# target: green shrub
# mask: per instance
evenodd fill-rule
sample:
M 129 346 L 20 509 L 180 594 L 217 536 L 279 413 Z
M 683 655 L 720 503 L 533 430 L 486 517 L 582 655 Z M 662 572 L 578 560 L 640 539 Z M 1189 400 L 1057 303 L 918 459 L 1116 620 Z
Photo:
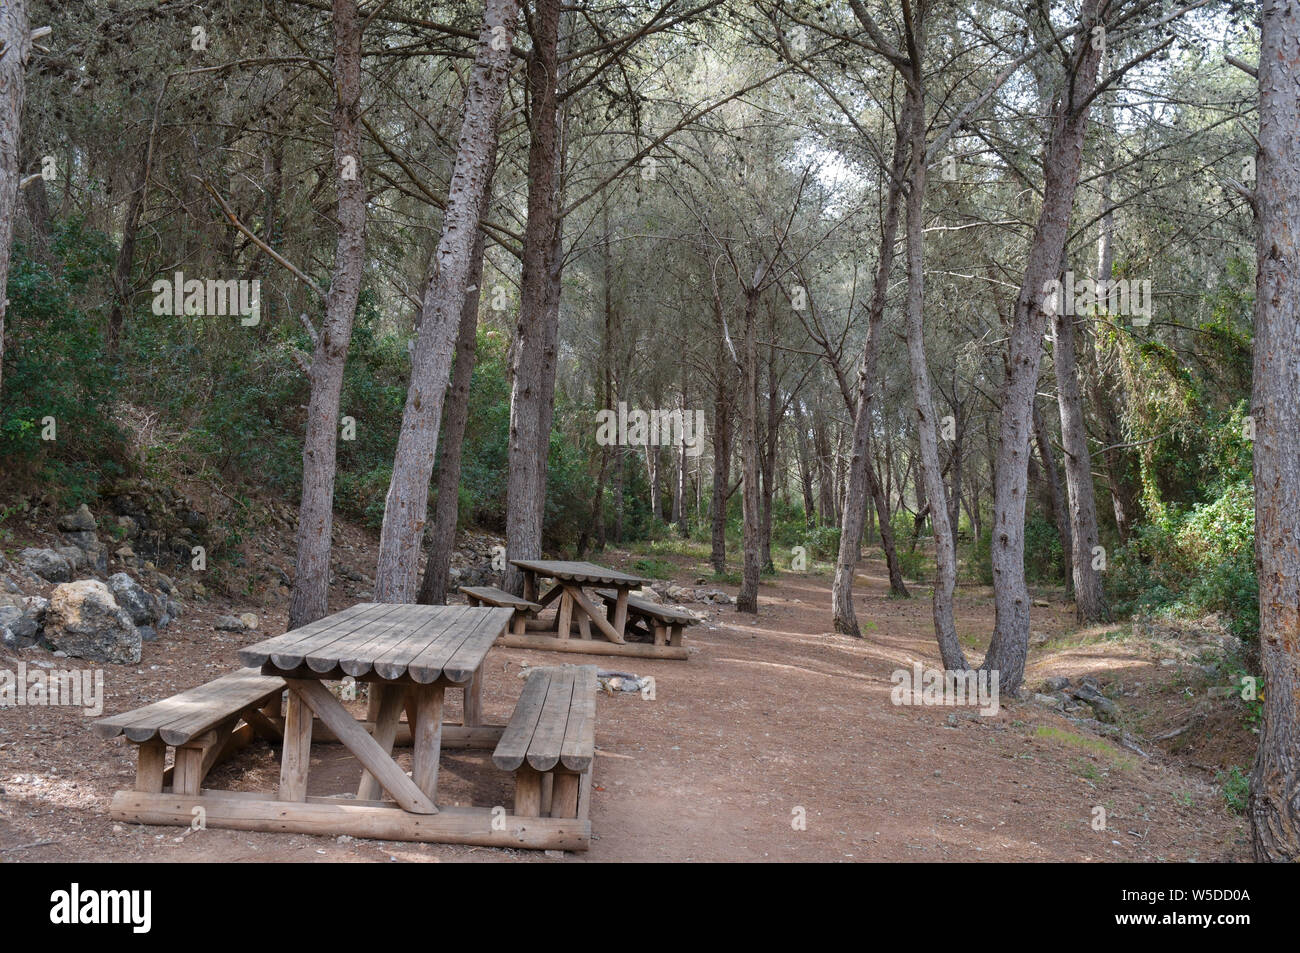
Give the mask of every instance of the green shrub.
M 1242 814 L 1246 811 L 1249 801 L 1250 780 L 1248 775 L 1238 766 L 1233 766 L 1226 772 L 1219 772 L 1216 776 L 1216 783 L 1220 784 L 1222 796 L 1229 810 L 1235 814 Z

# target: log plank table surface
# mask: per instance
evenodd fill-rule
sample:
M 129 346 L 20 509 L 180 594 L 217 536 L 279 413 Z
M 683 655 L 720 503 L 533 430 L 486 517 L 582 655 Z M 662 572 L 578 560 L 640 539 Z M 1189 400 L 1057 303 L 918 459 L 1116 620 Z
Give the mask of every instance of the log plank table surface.
M 527 628 L 536 630 L 525 634 L 507 633 L 499 639 L 502 645 L 581 653 L 685 660 L 688 656 L 685 644 L 679 639 L 677 644 L 652 644 L 627 640 L 629 591 L 650 584 L 648 579 L 584 561 L 511 559 L 511 563 L 524 574 L 524 599 L 541 607 L 558 601 L 553 623 L 534 618 L 526 619 Z M 585 590 L 598 586 L 615 593 L 606 610 L 600 608 L 601 600 Z M 544 594 L 540 591 L 542 579 L 551 579 L 555 583 Z M 576 626 L 578 638 L 570 638 Z

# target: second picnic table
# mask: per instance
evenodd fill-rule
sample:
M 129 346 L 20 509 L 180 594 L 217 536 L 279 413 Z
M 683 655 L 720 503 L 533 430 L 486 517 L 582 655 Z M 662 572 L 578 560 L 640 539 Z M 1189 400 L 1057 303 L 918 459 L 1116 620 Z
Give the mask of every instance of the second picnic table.
M 648 579 L 584 561 L 512 559 L 511 563 L 524 573 L 523 605 L 529 616 L 524 633 L 516 629 L 500 638 L 502 644 L 520 647 L 657 658 L 686 659 L 688 654 L 681 631 L 698 620 L 693 614 L 663 606 L 630 595 L 630 591 L 650 584 Z M 538 612 L 558 600 L 553 629 L 536 617 Z M 630 641 L 627 636 L 636 627 L 653 642 Z M 541 580 L 550 578 L 555 582 L 549 590 L 541 592 Z M 569 639 L 574 625 L 580 638 Z M 591 596 L 586 589 L 599 586 Z M 485 590 L 465 590 L 469 593 L 481 593 Z M 605 612 L 597 607 L 603 600 Z

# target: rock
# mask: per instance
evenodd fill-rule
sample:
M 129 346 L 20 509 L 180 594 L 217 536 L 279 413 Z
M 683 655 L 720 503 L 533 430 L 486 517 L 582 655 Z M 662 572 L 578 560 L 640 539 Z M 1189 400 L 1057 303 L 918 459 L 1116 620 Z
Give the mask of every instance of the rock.
M 1094 687 L 1087 685 L 1081 685 L 1072 691 L 1075 698 L 1090 705 L 1099 721 L 1110 723 L 1116 723 L 1119 719 L 1119 709 L 1117 705 Z
M 109 663 L 138 663 L 141 657 L 141 637 L 128 612 L 118 605 L 108 587 L 102 582 L 87 579 L 59 585 L 54 589 L 44 619 L 44 638 L 54 649 L 66 652 L 70 656 Z
M 130 545 L 123 545 L 116 550 L 114 554 L 118 559 L 124 560 L 132 559 L 135 557 L 135 553 L 133 549 Z
M 141 531 L 141 527 L 138 521 L 129 515 L 117 516 L 116 522 L 119 538 L 129 540 L 133 540 L 139 536 Z
M 1059 709 L 1062 707 L 1061 701 L 1054 695 L 1039 693 L 1034 693 L 1032 697 L 1035 702 L 1050 708 Z
M 251 612 L 246 612 L 241 614 L 238 618 L 244 625 L 247 630 L 256 630 L 259 624 L 259 620 L 257 615 Z
M 142 642 L 154 642 L 158 637 L 158 633 L 156 629 L 148 625 L 138 626 L 138 630 Z
M 56 552 L 67 560 L 75 573 L 88 564 L 90 560 L 86 552 L 80 548 L 75 546 L 61 546 L 54 548 Z
M 34 644 L 38 641 L 41 631 L 40 624 L 33 616 L 24 615 L 7 626 L 17 643 L 17 647 L 26 647 Z
M 124 572 L 118 572 L 109 577 L 107 584 L 119 606 L 127 611 L 135 625 L 152 625 L 162 614 L 158 600 Z
M 63 534 L 66 542 L 86 552 L 98 551 L 101 545 L 95 533 L 90 531 L 74 531 Z
M 1049 636 L 1045 633 L 1035 631 L 1030 634 L 1029 644 L 1032 646 L 1039 646 L 1044 644 L 1049 640 Z
M 10 605 L 0 606 L 0 626 L 10 627 L 23 617 L 23 611 L 16 606 Z
M 83 503 L 75 511 L 60 518 L 57 523 L 58 529 L 65 532 L 94 532 L 97 527 L 96 520 L 87 505 Z
M 635 597 L 643 599 L 658 604 L 662 604 L 663 600 L 659 593 L 651 587 L 644 587 L 639 590 L 632 590 L 630 594 Z
M 214 629 L 220 631 L 242 632 L 247 630 L 248 627 L 241 618 L 231 615 L 223 615 L 217 617 L 213 624 Z
M 71 581 L 73 572 L 73 567 L 66 557 L 51 549 L 26 548 L 18 554 L 19 561 L 30 572 L 45 581 L 60 583 Z
M 0 646 L 10 650 L 16 650 L 22 647 L 19 643 L 17 638 L 11 630 L 6 626 L 0 624 Z
M 1044 680 L 1044 690 L 1048 693 L 1052 693 L 1064 690 L 1068 688 L 1070 684 L 1070 680 L 1066 677 L 1060 676 L 1052 676 Z

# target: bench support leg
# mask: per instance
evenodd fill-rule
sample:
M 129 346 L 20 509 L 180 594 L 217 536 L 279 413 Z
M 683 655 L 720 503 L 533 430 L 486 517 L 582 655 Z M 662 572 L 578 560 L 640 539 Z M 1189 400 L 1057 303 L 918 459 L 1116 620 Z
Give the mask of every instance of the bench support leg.
M 550 816 L 553 792 L 554 772 L 549 771 L 540 773 L 541 781 L 540 816 Z
M 204 748 L 200 746 L 184 746 L 175 749 L 175 760 L 173 772 L 173 792 L 178 795 L 197 796 L 200 791 L 203 772 Z
M 580 775 L 571 773 L 554 773 L 553 790 L 549 816 L 555 818 L 577 818 L 577 813 Z
M 144 793 L 161 793 L 163 789 L 163 779 L 165 764 L 166 745 L 157 737 L 139 745 L 135 790 Z
M 541 812 L 541 774 L 529 766 L 526 762 L 517 769 L 515 777 L 515 800 L 513 813 L 520 817 L 539 817 Z
M 309 765 L 313 714 L 297 692 L 290 692 L 287 698 L 279 795 L 279 799 L 285 801 L 304 802 L 306 798 L 306 784 Z

